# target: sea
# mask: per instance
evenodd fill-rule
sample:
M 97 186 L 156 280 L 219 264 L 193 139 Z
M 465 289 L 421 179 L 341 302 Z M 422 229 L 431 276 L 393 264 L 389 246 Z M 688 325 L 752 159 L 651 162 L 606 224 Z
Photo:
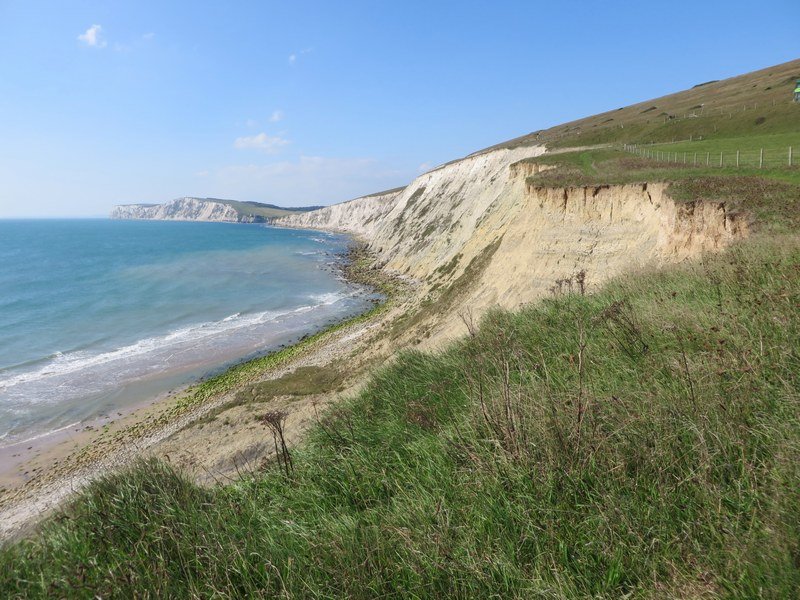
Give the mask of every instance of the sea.
M 83 423 L 120 414 L 133 405 L 214 374 L 235 363 L 276 350 L 326 326 L 366 311 L 378 298 L 373 292 L 344 280 L 338 267 L 350 240 L 346 236 L 249 224 L 88 219 L 84 220 L 0 220 L 0 448 L 23 444 L 61 430 L 78 430 Z

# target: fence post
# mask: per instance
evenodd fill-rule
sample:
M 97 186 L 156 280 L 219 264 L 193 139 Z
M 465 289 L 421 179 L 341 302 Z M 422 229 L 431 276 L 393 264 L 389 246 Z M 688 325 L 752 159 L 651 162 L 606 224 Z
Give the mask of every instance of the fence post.
M 793 159 L 792 152 L 792 146 L 790 146 L 789 149 L 789 165 L 791 168 L 792 164 L 792 157 Z
M 685 165 L 687 161 L 687 159 L 686 161 L 687 157 L 687 153 L 685 152 L 684 151 L 683 162 Z
M 739 168 L 739 164 L 740 152 L 738 149 L 736 152 L 736 167 Z
M 759 169 L 763 168 L 763 148 L 760 149 L 760 150 Z
M 723 152 L 720 152 L 720 167 L 722 168 L 724 165 Z
M 706 166 L 709 166 L 710 164 L 710 152 L 707 152 L 707 157 Z

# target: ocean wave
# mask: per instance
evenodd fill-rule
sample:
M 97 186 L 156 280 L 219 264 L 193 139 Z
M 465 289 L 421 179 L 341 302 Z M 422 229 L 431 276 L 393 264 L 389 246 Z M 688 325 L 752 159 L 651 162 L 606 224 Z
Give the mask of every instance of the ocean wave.
M 146 338 L 129 345 L 105 352 L 99 353 L 80 351 L 63 353 L 55 352 L 49 358 L 48 362 L 38 368 L 18 373 L 0 381 L 0 391 L 16 386 L 54 377 L 74 374 L 86 369 L 119 361 L 129 360 L 159 350 L 164 350 L 196 342 L 224 334 L 229 334 L 237 329 L 248 328 L 278 321 L 282 319 L 307 312 L 322 306 L 328 306 L 350 296 L 350 294 L 334 292 L 308 296 L 309 304 L 282 311 L 267 311 L 244 315 L 237 313 L 230 315 L 219 321 L 199 323 L 174 330 L 164 335 Z
M 13 440 L 6 444 L 0 444 L 0 449 L 6 450 L 5 449 L 24 444 L 30 443 L 36 440 L 41 439 L 67 429 L 81 425 L 82 421 L 78 421 L 50 430 L 42 432 L 22 440 Z M 4 432 L 0 437 L 0 442 L 4 441 L 8 436 L 10 432 Z
M 310 295 L 309 299 L 317 305 L 330 305 L 344 298 L 351 296 L 353 294 L 344 294 L 336 292 L 329 292 L 331 293 L 326 293 L 314 295 Z

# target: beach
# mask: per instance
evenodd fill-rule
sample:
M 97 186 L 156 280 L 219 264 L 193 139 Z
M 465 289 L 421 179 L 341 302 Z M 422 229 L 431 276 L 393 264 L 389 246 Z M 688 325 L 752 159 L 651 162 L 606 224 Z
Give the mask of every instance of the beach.
M 369 266 L 372 261 L 362 248 L 349 253 L 341 271 L 350 283 L 367 286 L 383 294 L 386 299 L 367 312 L 326 327 L 270 354 L 234 365 L 205 380 L 165 393 L 155 394 L 119 412 L 0 451 L 0 465 L 4 465 L 0 495 L 0 538 L 8 539 L 22 535 L 91 481 L 152 455 L 183 468 L 200 483 L 210 484 L 236 479 L 245 470 L 261 469 L 275 452 L 263 426 L 255 424 L 255 414 L 280 408 L 288 413 L 286 430 L 289 444 L 296 443 L 331 402 L 345 394 L 355 392 L 363 380 L 367 366 L 385 360 L 393 352 L 380 333 L 405 310 L 412 297 L 404 281 Z M 336 387 L 295 398 L 287 395 L 244 408 L 235 404 L 237 396 L 245 386 L 279 379 L 301 368 L 334 369 L 342 374 Z

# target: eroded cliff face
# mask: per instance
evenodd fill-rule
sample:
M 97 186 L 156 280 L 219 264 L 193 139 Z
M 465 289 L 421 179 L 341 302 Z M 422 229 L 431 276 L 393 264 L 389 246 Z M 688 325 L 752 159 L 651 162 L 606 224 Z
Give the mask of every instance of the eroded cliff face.
M 231 206 L 227 204 L 206 199 L 186 197 L 173 200 L 162 205 L 149 205 L 139 204 L 115 206 L 110 218 L 119 219 L 176 220 L 181 221 L 245 222 L 254 222 L 254 217 L 247 215 L 242 215 Z
M 499 245 L 465 301 L 481 310 L 495 304 L 509 308 L 541 298 L 562 285 L 581 286 L 588 292 L 611 277 L 636 268 L 676 262 L 698 256 L 704 252 L 720 250 L 734 240 L 747 234 L 744 220 L 730 217 L 721 203 L 677 203 L 668 196 L 666 183 L 566 188 L 543 188 L 522 182 L 506 215 L 494 214 L 488 217 L 479 237 L 495 235 Z
M 374 194 L 309 212 L 300 213 L 277 219 L 274 223 L 281 226 L 301 228 L 322 229 L 330 231 L 351 233 L 367 240 L 372 240 L 386 213 L 392 209 L 397 198 L 402 193 L 403 189 L 398 189 L 385 192 Z
M 608 278 L 631 269 L 680 261 L 722 248 L 748 233 L 744 221 L 727 213 L 724 204 L 707 202 L 677 203 L 667 194 L 668 184 L 659 183 L 563 188 L 538 187 L 529 177 L 539 169 L 531 159 L 543 153 L 543 147 L 508 148 L 469 157 L 420 176 L 401 192 L 386 198 L 362 198 L 353 202 L 353 212 L 347 217 L 350 202 L 303 215 L 303 226 L 348 231 L 364 235 L 384 267 L 418 280 L 420 295 L 435 303 L 455 283 L 459 289 L 458 301 L 430 324 L 425 334 L 435 339 L 463 332 L 457 313 L 466 306 L 478 315 L 492 306 L 513 308 L 551 294 L 554 288 L 568 280 L 590 292 Z

